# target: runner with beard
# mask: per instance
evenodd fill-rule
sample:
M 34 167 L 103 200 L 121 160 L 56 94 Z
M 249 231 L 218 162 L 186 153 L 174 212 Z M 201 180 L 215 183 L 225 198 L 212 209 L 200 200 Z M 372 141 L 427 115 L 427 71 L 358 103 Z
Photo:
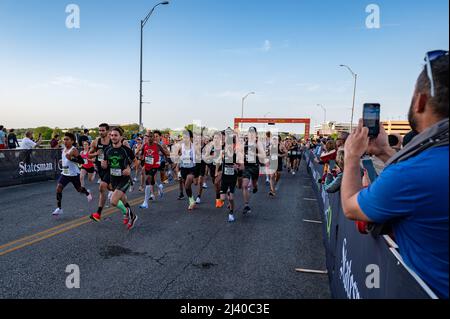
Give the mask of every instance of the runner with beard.
M 111 185 L 113 192 L 111 199 L 111 204 L 115 207 L 119 208 L 123 215 L 123 222 L 129 230 L 133 229 L 136 223 L 138 216 L 133 213 L 129 204 L 128 204 L 126 194 L 131 185 L 131 168 L 134 158 L 132 157 L 133 153 L 129 147 L 124 145 L 123 130 L 117 127 L 112 129 L 110 134 L 111 146 L 107 148 L 104 154 L 104 158 L 101 163 L 101 169 L 109 171 Z

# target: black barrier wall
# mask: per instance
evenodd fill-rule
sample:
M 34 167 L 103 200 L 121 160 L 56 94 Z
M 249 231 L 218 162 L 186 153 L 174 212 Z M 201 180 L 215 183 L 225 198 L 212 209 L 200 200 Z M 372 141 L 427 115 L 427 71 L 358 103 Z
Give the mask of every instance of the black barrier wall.
M 437 298 L 427 285 L 411 270 L 403 263 L 395 243 L 390 237 L 384 236 L 375 237 L 371 235 L 364 235 L 359 233 L 354 222 L 347 219 L 343 213 L 339 193 L 329 195 L 318 182 L 323 173 L 323 166 L 318 164 L 314 160 L 314 155 L 310 152 L 305 152 L 305 158 L 307 162 L 307 168 L 312 177 L 312 187 L 317 197 L 322 217 L 324 245 L 326 249 L 326 261 L 330 284 L 333 298 L 342 299 L 424 299 Z
M 4 150 L 0 151 L 0 187 L 10 186 L 55 179 L 59 176 L 61 168 L 60 166 L 61 150 L 45 149 L 34 149 L 32 150 Z

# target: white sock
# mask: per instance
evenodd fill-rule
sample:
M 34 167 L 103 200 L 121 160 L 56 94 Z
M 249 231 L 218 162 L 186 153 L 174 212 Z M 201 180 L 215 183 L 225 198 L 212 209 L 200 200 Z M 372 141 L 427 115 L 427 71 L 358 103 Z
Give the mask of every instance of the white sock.
M 150 199 L 151 187 L 152 186 L 146 186 L 145 191 L 145 196 L 144 203 L 148 203 L 149 199 Z

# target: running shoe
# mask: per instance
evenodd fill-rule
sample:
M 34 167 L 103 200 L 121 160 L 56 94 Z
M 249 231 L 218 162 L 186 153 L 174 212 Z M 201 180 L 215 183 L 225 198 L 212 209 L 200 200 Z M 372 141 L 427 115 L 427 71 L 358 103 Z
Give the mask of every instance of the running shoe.
M 234 215 L 235 214 L 229 214 L 228 221 L 230 223 L 232 223 L 236 221 L 236 219 Z
M 256 188 L 253 188 L 253 194 L 256 194 L 258 191 L 258 187 L 254 187 Z
M 123 220 L 123 224 L 126 225 L 128 225 L 130 220 L 131 213 L 131 209 L 127 207 L 127 212 Z
M 196 204 L 201 204 L 201 200 L 200 196 L 197 196 L 196 200 Z
M 95 213 L 94 213 L 90 215 L 90 219 L 91 219 L 96 222 L 100 222 L 101 220 L 101 215 L 97 212 Z
M 223 200 L 219 199 L 217 199 L 216 202 L 216 208 L 222 208 L 225 204 L 225 202 Z
M 129 189 L 129 193 L 133 193 L 134 191 L 134 187 L 131 185 Z
M 54 216 L 61 216 L 59 215 L 63 214 L 63 210 L 59 208 L 58 208 L 51 214 Z
M 133 215 L 130 220 L 127 227 L 129 229 L 127 230 L 131 230 L 135 227 L 136 223 L 137 219 L 138 221 L 138 216 L 134 214 Z
M 133 180 L 134 182 L 138 182 L 138 180 L 136 176 Z
M 150 201 L 154 201 L 155 199 L 155 195 L 153 194 L 151 194 L 149 199 Z
M 144 189 L 141 185 L 138 190 L 140 192 L 144 192 Z
M 146 202 L 143 203 L 143 204 L 138 207 L 141 209 L 148 209 L 149 207 L 148 203 Z
M 276 195 L 274 192 L 270 191 L 269 194 L 270 197 L 274 198 Z
M 266 180 L 266 186 L 270 186 L 270 180 Z
M 180 200 L 184 200 L 185 198 L 184 194 L 180 194 L 178 198 L 176 199 Z
M 206 183 L 203 183 L 202 188 L 204 189 L 208 189 L 208 187 Z
M 246 215 L 251 212 L 251 208 L 247 205 L 248 206 L 245 206 L 243 211 L 243 215 Z
M 100 184 L 101 183 L 101 179 L 100 178 L 97 180 L 97 184 Z

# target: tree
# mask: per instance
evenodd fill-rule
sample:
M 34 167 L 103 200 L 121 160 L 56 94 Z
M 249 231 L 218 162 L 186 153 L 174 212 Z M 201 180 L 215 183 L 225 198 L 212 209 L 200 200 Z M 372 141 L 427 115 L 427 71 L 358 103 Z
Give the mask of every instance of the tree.
M 45 140 L 50 140 L 52 139 L 53 129 L 52 129 L 48 127 L 39 127 L 34 130 L 34 135 L 33 137 L 38 140 L 39 134 L 42 134 L 42 139 Z

